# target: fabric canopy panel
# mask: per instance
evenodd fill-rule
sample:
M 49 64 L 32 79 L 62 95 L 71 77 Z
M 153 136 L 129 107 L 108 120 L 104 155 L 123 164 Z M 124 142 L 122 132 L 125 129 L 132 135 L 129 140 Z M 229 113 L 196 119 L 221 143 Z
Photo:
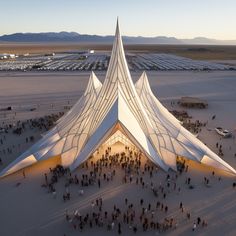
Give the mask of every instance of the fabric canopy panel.
M 126 146 L 134 147 L 135 145 L 119 130 L 118 130 L 110 137 L 109 138 L 109 139 L 105 141 L 105 145 L 110 146 L 111 146 L 116 143 L 119 142 Z
M 23 168 L 33 164 L 41 160 L 45 160 L 51 157 L 59 155 L 63 166 L 68 167 L 72 170 L 76 169 L 79 165 L 85 161 L 105 142 L 115 143 L 118 140 L 134 145 L 138 148 L 153 162 L 165 170 L 171 169 L 176 170 L 176 160 L 177 156 L 181 156 L 191 160 L 206 164 L 211 166 L 231 173 L 236 175 L 236 170 L 228 164 L 213 152 L 197 138 L 183 127 L 179 121 L 159 102 L 152 92 L 145 71 L 141 76 L 134 86 L 126 60 L 118 23 L 117 21 L 115 38 L 107 73 L 103 85 L 92 72 L 86 89 L 83 95 L 70 111 L 61 118 L 53 129 L 44 135 L 42 139 L 35 143 L 30 149 L 25 152 L 2 171 L 0 176 L 5 176 Z

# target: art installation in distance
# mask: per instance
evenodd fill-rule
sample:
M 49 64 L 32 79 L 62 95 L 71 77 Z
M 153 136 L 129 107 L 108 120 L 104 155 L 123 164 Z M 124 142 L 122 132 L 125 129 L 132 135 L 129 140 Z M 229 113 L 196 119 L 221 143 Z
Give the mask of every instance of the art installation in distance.
M 85 161 L 105 142 L 112 144 L 118 140 L 122 142 L 126 145 L 132 144 L 141 150 L 146 157 L 166 171 L 170 169 L 176 170 L 176 158 L 179 156 L 223 170 L 236 175 L 236 170 L 229 165 L 192 134 L 184 128 L 178 120 L 159 102 L 152 92 L 145 71 L 141 76 L 134 86 L 126 60 L 121 37 L 119 30 L 119 26 L 117 21 L 116 32 L 111 56 L 107 73 L 103 85 L 92 72 L 86 89 L 83 95 L 70 111 L 61 118 L 53 129 L 48 132 L 28 150 L 21 155 L 0 173 L 1 178 L 40 161 L 60 155 L 61 163 L 64 167 L 69 167 L 71 171 L 75 170 L 79 165 Z

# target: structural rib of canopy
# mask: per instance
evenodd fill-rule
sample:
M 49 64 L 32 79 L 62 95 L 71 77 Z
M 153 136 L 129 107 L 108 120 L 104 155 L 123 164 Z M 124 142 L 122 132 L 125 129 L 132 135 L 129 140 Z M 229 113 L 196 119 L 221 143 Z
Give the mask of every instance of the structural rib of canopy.
M 171 169 L 176 170 L 176 159 L 178 155 L 231 173 L 236 174 L 235 170 L 213 152 L 197 138 L 184 128 L 181 124 L 157 99 L 152 92 L 145 71 L 135 85 L 132 80 L 125 56 L 122 41 L 117 21 L 116 33 L 108 69 L 103 86 L 92 71 L 85 93 L 68 113 L 61 118 L 53 129 L 44 135 L 42 139 L 36 143 L 2 171 L 0 176 L 5 176 L 23 168 L 33 164 L 41 160 L 45 160 L 51 157 L 60 156 L 62 165 L 73 170 L 90 157 L 103 143 L 112 144 L 117 140 L 122 142 L 126 145 L 134 145 L 138 148 L 153 162 L 165 170 Z

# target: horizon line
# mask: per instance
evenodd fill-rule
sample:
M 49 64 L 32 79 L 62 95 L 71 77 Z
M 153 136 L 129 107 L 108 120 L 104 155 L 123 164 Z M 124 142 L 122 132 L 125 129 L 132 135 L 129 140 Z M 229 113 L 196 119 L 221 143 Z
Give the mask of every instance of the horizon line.
M 61 31 L 49 31 L 31 32 L 18 32 L 2 34 L 1 33 L 0 37 L 13 35 L 16 34 L 39 34 L 56 33 L 75 33 L 79 35 L 97 36 L 104 37 L 114 37 L 114 35 L 112 34 L 104 34 L 106 35 L 99 34 L 95 34 L 81 33 L 74 31 L 69 31 L 63 30 Z M 186 40 L 203 39 L 213 40 L 220 41 L 236 41 L 236 39 L 225 39 L 209 38 L 206 36 L 196 36 L 189 38 L 180 38 L 176 36 L 172 36 L 160 35 L 152 36 L 134 35 L 122 35 L 122 37 L 128 37 L 133 38 L 131 37 L 138 38 L 138 37 L 145 38 L 155 38 L 159 37 L 174 38 L 180 40 Z

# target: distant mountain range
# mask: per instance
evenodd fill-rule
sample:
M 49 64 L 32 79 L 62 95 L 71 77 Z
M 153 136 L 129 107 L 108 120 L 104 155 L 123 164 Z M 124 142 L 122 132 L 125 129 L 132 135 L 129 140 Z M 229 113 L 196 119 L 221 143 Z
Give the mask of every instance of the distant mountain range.
M 0 36 L 0 43 L 7 42 L 15 42 L 13 43 L 22 42 L 29 42 L 34 43 L 39 42 L 59 42 L 63 43 L 63 42 L 86 43 L 112 43 L 114 36 L 105 36 L 93 35 L 81 34 L 74 32 L 50 32 L 46 33 L 17 33 L 6 35 Z M 178 39 L 174 37 L 159 36 L 155 37 L 144 37 L 140 36 L 136 37 L 132 36 L 124 36 L 123 39 L 125 43 L 136 44 L 196 44 L 201 45 L 199 44 L 216 45 L 236 45 L 236 40 L 219 40 L 206 38 L 202 37 L 198 37 L 191 39 Z

